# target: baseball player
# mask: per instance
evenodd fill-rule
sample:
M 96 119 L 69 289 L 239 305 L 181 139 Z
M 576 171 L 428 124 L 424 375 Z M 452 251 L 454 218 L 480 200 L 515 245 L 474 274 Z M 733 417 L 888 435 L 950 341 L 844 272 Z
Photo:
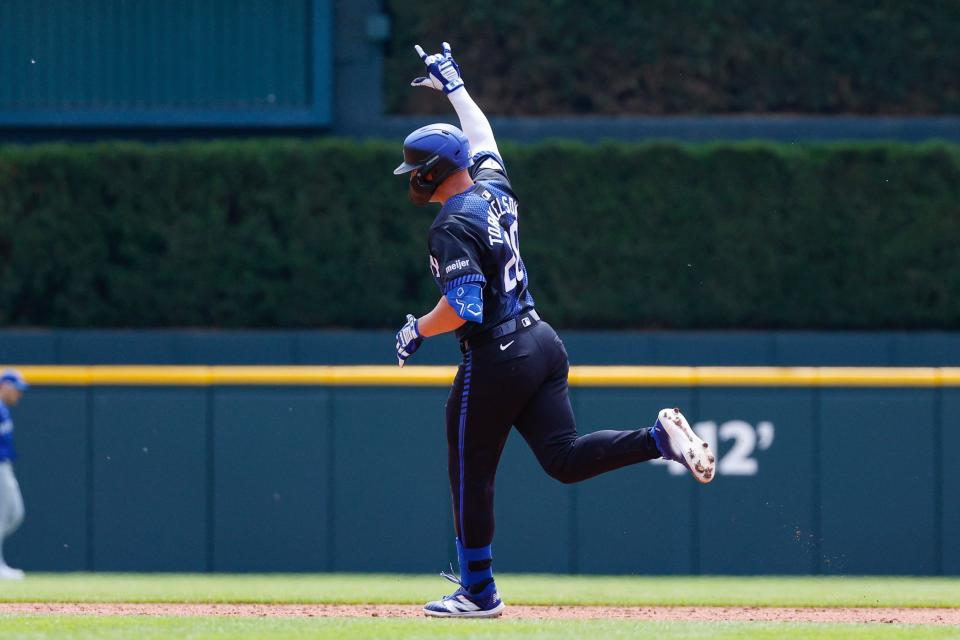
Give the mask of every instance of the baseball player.
M 468 93 L 448 43 L 443 42 L 441 54 L 427 55 L 418 44 L 415 48 L 426 66 L 426 74 L 411 84 L 443 91 L 456 111 L 462 130 L 447 124 L 430 124 L 411 133 L 404 141 L 403 162 L 393 173 L 409 175 L 409 196 L 415 205 L 438 203 L 441 207 L 428 232 L 429 268 L 442 294 L 433 310 L 419 318 L 409 315 L 395 338 L 399 366 L 417 351 L 424 338 L 454 331 L 464 355 L 446 405 L 448 460 L 460 575 L 441 574 L 459 586 L 455 592 L 423 607 L 429 617 L 498 617 L 504 609 L 493 578 L 491 545 L 494 534 L 494 477 L 510 428 L 515 425 L 546 472 L 563 483 L 578 482 L 624 466 L 662 457 L 683 464 L 703 484 L 714 478 L 714 455 L 677 409 L 663 409 L 652 427 L 621 431 L 605 430 L 578 436 L 568 393 L 568 358 L 563 344 L 552 327 L 540 317 L 529 289 L 530 278 L 520 254 L 518 201 L 488 120 Z
M 24 573 L 7 565 L 3 557 L 3 540 L 17 529 L 24 517 L 24 506 L 19 486 L 13 471 L 12 462 L 16 457 L 13 439 L 13 424 L 10 413 L 9 407 L 15 406 L 28 386 L 21 375 L 15 370 L 9 369 L 0 374 L 0 579 L 23 579 Z

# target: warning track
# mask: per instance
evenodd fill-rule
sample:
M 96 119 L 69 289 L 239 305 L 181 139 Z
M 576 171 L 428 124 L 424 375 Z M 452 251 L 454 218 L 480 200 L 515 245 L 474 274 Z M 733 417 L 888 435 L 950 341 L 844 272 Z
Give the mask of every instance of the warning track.
M 960 609 L 942 608 L 792 608 L 770 607 L 627 607 L 605 606 L 515 606 L 506 607 L 503 619 L 621 619 L 658 621 L 766 622 L 819 623 L 860 623 L 960 625 Z M 199 616 L 270 617 L 339 617 L 418 618 L 424 616 L 419 605 L 363 604 L 215 604 L 177 603 L 46 603 L 0 603 L 0 614 L 119 616 Z

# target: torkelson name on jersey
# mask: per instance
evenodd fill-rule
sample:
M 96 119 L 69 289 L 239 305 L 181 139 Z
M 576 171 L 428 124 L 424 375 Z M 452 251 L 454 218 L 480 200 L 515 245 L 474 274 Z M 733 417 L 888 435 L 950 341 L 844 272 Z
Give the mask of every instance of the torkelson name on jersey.
M 498 220 L 507 213 L 511 213 L 514 217 L 518 217 L 518 202 L 514 199 L 505 195 L 497 199 L 491 200 L 487 218 L 488 230 L 488 239 L 491 247 L 497 243 L 503 244 L 502 228 Z

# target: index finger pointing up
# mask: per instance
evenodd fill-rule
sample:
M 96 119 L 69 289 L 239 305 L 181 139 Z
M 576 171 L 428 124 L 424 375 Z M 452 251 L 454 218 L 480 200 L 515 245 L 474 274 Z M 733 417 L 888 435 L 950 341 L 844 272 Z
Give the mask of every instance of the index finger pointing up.
M 452 53 L 451 47 L 449 43 L 447 42 L 442 42 L 442 49 L 445 56 L 446 57 L 451 57 Z
M 418 43 L 414 47 L 419 56 L 420 56 L 421 60 L 425 61 L 427 56 L 427 55 L 423 49 Z

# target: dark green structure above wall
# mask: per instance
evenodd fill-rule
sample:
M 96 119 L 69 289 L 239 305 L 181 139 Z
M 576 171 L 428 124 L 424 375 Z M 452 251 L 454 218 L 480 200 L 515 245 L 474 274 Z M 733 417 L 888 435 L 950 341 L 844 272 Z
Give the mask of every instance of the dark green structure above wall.
M 332 0 L 190 0 L 175 2 L 162 0 L 58 2 L 54 0 L 6 0 L 0 4 L 0 41 L 3 47 L 0 74 L 6 80 L 0 88 L 0 127 L 179 127 L 324 126 L 332 121 Z
M 953 3 L 812 3 L 802 0 L 773 4 L 759 2 L 543 2 L 527 0 L 500 4 L 495 11 L 476 3 L 400 3 L 377 0 L 88 0 L 81 2 L 10 0 L 0 3 L 0 74 L 9 81 L 0 89 L 0 139 L 21 142 L 49 140 L 164 139 L 273 134 L 279 129 L 296 134 L 399 139 L 448 109 L 442 97 L 407 85 L 421 70 L 410 46 L 418 40 L 429 48 L 448 38 L 464 66 L 469 88 L 491 115 L 500 139 L 531 141 L 555 138 L 637 140 L 904 140 L 960 140 L 960 118 L 956 114 L 957 9 Z

